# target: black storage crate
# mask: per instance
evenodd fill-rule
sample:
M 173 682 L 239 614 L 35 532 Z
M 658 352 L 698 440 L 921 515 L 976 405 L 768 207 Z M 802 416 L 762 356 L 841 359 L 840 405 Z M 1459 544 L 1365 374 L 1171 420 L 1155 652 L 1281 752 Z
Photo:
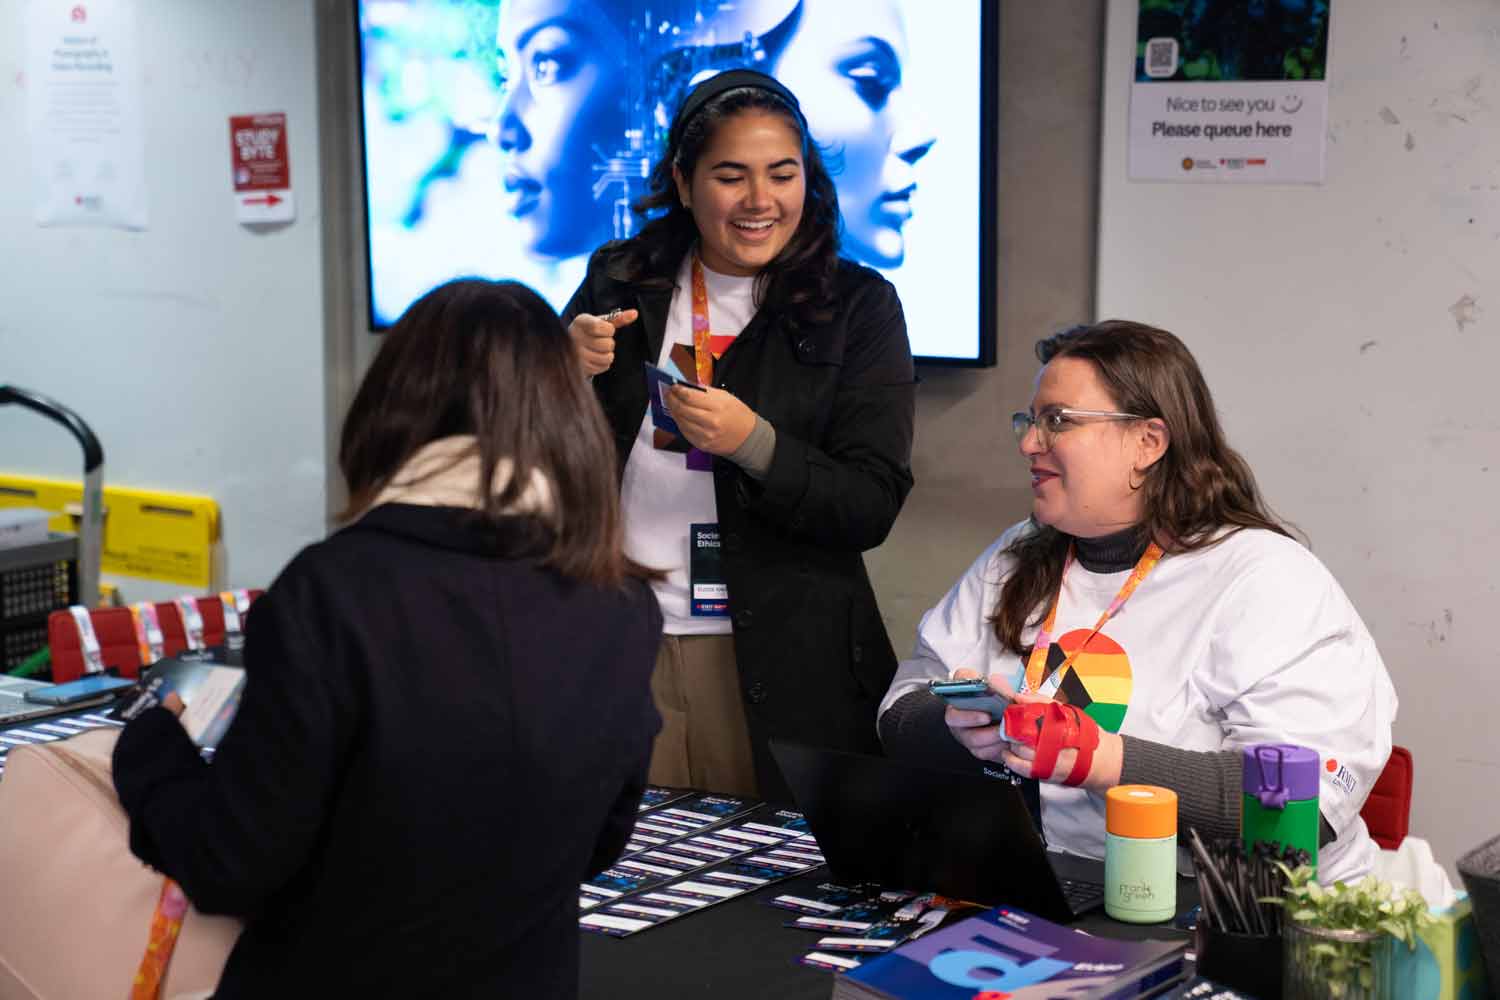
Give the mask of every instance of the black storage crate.
M 1479 941 L 1491 997 L 1500 996 L 1500 836 L 1496 836 L 1461 857 L 1456 865 L 1472 905 L 1472 916 Z
M 78 603 L 77 542 L 75 537 L 55 535 L 46 542 L 0 550 L 0 672 L 10 672 L 47 643 L 47 619 L 51 612 Z

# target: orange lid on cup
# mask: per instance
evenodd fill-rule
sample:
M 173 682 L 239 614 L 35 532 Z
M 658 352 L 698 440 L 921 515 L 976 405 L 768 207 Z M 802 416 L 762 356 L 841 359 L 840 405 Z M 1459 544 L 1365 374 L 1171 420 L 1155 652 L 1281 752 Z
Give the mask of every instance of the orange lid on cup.
M 1146 785 L 1121 785 L 1106 790 L 1106 828 L 1108 833 L 1118 836 L 1138 838 L 1159 838 L 1176 835 L 1178 798 L 1175 792 L 1162 787 Z

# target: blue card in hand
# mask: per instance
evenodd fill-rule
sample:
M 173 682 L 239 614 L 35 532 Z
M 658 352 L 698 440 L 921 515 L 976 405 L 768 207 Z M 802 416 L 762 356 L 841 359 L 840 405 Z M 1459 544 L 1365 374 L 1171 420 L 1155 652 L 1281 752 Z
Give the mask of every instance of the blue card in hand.
M 646 362 L 645 366 L 649 397 L 654 427 L 658 429 L 674 435 L 680 435 L 680 430 L 668 410 L 663 398 L 664 391 L 674 385 L 680 385 L 698 391 L 706 391 L 702 386 L 689 382 L 666 370 Z

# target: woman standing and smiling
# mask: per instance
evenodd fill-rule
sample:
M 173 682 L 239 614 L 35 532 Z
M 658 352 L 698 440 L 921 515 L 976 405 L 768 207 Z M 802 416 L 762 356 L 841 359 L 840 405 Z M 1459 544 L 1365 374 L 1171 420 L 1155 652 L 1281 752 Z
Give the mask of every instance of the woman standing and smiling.
M 565 312 L 578 354 L 616 435 L 628 555 L 667 574 L 656 587 L 667 632 L 652 680 L 663 721 L 650 772 L 655 782 L 785 798 L 787 789 L 767 750 L 771 736 L 877 753 L 874 710 L 896 664 L 860 554 L 884 540 L 912 484 L 913 368 L 900 303 L 892 286 L 873 271 L 838 257 L 838 198 L 793 93 L 763 73 L 736 69 L 701 82 L 683 101 L 637 212 L 651 221 L 631 240 L 606 245 L 593 256 L 587 277 Z M 657 365 L 698 388 L 674 387 L 660 394 L 674 424 L 651 412 L 645 365 Z

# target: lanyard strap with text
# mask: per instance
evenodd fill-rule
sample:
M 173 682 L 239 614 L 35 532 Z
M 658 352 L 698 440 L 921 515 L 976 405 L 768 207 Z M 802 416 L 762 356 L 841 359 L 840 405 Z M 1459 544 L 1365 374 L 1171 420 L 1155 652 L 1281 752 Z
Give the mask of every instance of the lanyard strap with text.
M 692 261 L 692 326 L 697 383 L 706 387 L 713 384 L 714 361 L 712 352 L 708 310 L 708 300 L 702 264 L 695 252 Z
M 1057 614 L 1062 595 L 1062 584 L 1038 635 L 1026 669 L 1025 688 L 1049 696 L 1056 691 L 1066 671 L 1103 627 L 1120 609 L 1163 556 L 1163 551 L 1154 541 L 1148 547 L 1117 594 L 1089 633 L 1046 680 L 1047 690 L 1043 690 L 1043 679 Z M 1070 545 L 1063 572 L 1063 582 L 1075 556 Z

